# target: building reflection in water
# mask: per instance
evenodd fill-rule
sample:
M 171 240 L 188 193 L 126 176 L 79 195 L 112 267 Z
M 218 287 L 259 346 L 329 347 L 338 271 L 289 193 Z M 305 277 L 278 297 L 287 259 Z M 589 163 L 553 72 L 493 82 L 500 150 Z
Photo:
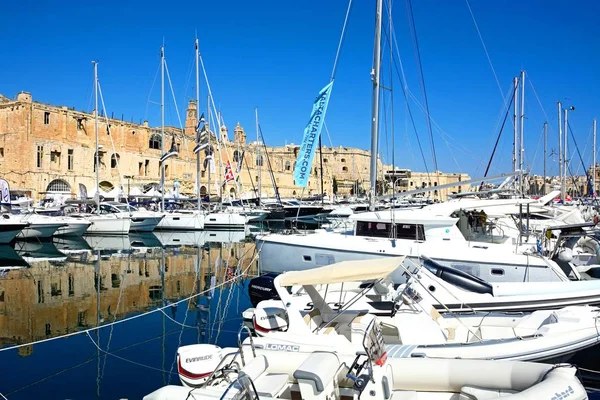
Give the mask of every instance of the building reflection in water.
M 190 312 L 197 313 L 198 341 L 207 341 L 207 325 L 216 321 L 217 316 L 210 317 L 209 313 L 214 294 L 209 288 L 219 285 L 235 275 L 235 268 L 240 264 L 242 271 L 248 267 L 254 256 L 254 243 L 242 241 L 234 243 L 202 242 L 191 232 L 191 240 L 177 240 L 171 245 L 168 237 L 152 235 L 140 238 L 136 236 L 125 242 L 119 237 L 114 250 L 108 247 L 115 244 L 115 238 L 94 238 L 91 242 L 98 249 L 93 249 L 88 240 L 62 239 L 54 243 L 46 241 L 36 254 L 35 245 L 21 246 L 15 250 L 30 267 L 0 268 L 0 346 L 28 343 L 119 320 L 133 313 L 145 312 L 208 290 L 206 295 L 197 296 L 187 301 Z M 20 262 L 13 249 L 0 247 L 0 260 L 6 251 L 7 257 Z M 165 309 L 165 314 L 176 320 L 178 305 Z M 18 353 L 25 357 L 33 352 L 31 346 L 21 347 Z M 256 262 L 247 271 L 247 275 L 256 275 Z M 164 247 L 156 247 L 157 242 Z

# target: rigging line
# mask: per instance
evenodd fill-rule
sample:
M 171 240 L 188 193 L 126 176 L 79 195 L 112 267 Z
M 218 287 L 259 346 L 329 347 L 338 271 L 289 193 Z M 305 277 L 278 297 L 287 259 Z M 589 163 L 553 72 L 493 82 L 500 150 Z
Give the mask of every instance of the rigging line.
M 106 355 L 109 355 L 118 359 L 138 366 L 157 371 L 170 374 L 174 374 L 174 373 L 167 371 L 163 369 L 154 367 L 137 362 L 114 354 L 104 350 L 95 342 L 89 332 L 85 332 L 90 340 L 98 350 Z
M 331 148 L 333 149 L 333 145 L 329 131 L 327 126 L 326 121 L 323 121 L 326 133 L 327 133 L 328 139 L 329 139 Z
M 488 173 L 498 146 L 507 118 L 508 118 L 513 101 L 514 97 L 514 93 L 513 92 L 513 96 L 511 96 L 511 100 L 508 106 L 499 132 L 496 141 L 491 155 L 485 171 L 484 177 L 488 177 L 487 176 Z M 484 182 L 482 181 L 480 186 L 480 190 L 483 186 Z M 517 88 L 515 85 L 514 91 L 516 92 Z
M 124 290 L 125 285 L 121 283 L 120 288 L 119 295 L 117 301 L 113 322 L 115 322 L 117 318 L 119 307 L 122 299 L 122 295 Z M 112 339 L 114 329 L 114 325 L 111 325 L 109 336 L 106 346 L 107 351 L 109 350 Z M 106 358 L 104 358 L 104 360 L 101 377 L 104 377 L 104 373 L 106 365 Z M 121 274 L 121 281 L 125 280 L 126 274 L 125 270 Z M 127 261 L 130 261 L 130 257 L 129 255 L 129 260 Z
M 550 121 L 551 120 L 548 116 L 537 93 L 530 77 L 529 72 L 527 75 L 529 84 L 543 113 L 546 119 L 546 121 Z M 550 133 L 552 128 L 550 124 L 549 123 L 548 126 L 548 130 Z
M 164 61 L 165 65 L 165 71 L 168 79 L 169 85 L 173 100 L 176 114 L 178 119 L 180 128 L 183 132 L 184 128 L 182 123 L 180 114 L 178 108 L 171 79 L 168 68 L 166 60 Z
M 532 171 L 535 164 L 535 161 L 537 157 L 539 149 L 544 137 L 544 128 L 542 128 L 536 147 L 536 149 L 532 160 L 530 163 L 529 168 L 527 168 L 527 170 Z
M 99 80 L 98 83 L 98 89 L 99 95 L 104 113 L 104 117 L 106 125 L 107 132 L 110 140 L 113 153 L 117 153 L 117 156 L 111 155 L 111 168 L 112 166 L 112 162 L 113 156 L 116 163 L 116 167 L 119 177 L 119 182 L 121 191 L 123 191 L 123 183 L 122 179 L 123 179 L 120 169 L 120 157 L 117 152 L 112 137 L 109 121 L 101 87 Z M 98 151 L 98 149 L 95 150 Z
M 504 99 L 504 94 L 499 80 L 492 62 L 488 51 L 484 41 L 480 30 L 468 0 L 465 0 L 468 9 L 475 27 L 481 43 L 487 58 L 488 62 L 493 74 L 500 93 L 504 100 L 504 104 L 506 105 L 506 99 Z
M 393 1 L 391 0 L 387 0 L 388 16 L 388 22 L 389 36 L 388 40 L 389 48 L 389 74 L 390 84 L 389 82 L 390 90 L 390 103 L 391 111 L 390 109 L 392 152 L 392 176 L 393 184 L 392 191 L 395 197 L 396 166 L 395 168 L 395 127 L 394 122 L 395 118 L 394 113 L 394 94 L 395 94 L 393 85 L 394 81 L 393 76 L 392 60 L 393 56 L 393 25 L 391 24 L 392 18 L 392 13 Z
M 407 91 L 408 92 L 407 82 L 404 71 L 396 38 L 395 34 L 392 39 L 394 43 L 397 57 L 399 61 L 397 62 L 394 56 L 393 59 L 394 68 L 399 79 L 401 83 L 402 90 L 406 105 L 407 109 L 411 122 L 417 141 L 422 160 L 424 164 L 425 171 L 428 178 L 430 184 L 431 182 L 431 178 L 429 173 L 429 169 L 426 161 L 414 118 L 409 102 Z M 387 30 L 383 30 L 383 34 L 387 36 Z M 400 63 L 400 70 L 398 67 L 398 63 Z M 393 28 L 392 27 L 392 31 L 395 32 Z
M 349 0 L 349 1 L 344 21 L 335 57 L 331 75 L 330 80 L 331 81 L 335 80 L 334 79 L 337 68 L 339 57 L 341 53 L 342 46 L 345 38 L 345 34 L 350 12 L 352 7 L 353 0 Z
M 583 158 L 576 141 L 574 136 L 573 131 L 569 122 L 567 122 L 569 132 L 574 143 L 576 151 L 579 157 L 582 166 L 583 166 L 586 177 L 586 184 L 590 185 L 591 181 L 591 177 L 589 175 L 588 171 L 585 167 L 585 162 L 584 164 Z
M 150 100 L 154 86 L 158 77 L 160 70 L 162 61 L 161 61 L 158 66 L 149 92 L 147 98 L 145 110 L 145 120 L 148 120 L 148 106 L 151 102 Z
M 175 304 L 179 304 L 207 293 L 214 289 L 221 287 L 238 278 L 238 276 L 235 276 L 230 279 L 219 284 L 215 284 L 213 287 L 170 304 L 149 311 L 144 313 L 131 316 L 115 322 L 90 328 L 83 330 L 71 332 L 67 334 L 44 339 L 37 341 L 26 343 L 18 344 L 2 348 L 0 348 L 0 353 L 3 352 L 29 346 L 48 342 L 73 336 L 106 328 L 112 325 L 115 325 L 131 321 L 160 311 Z M 250 268 L 255 260 L 253 259 L 246 269 L 241 273 L 240 277 L 244 275 Z
M 409 15 L 409 25 L 411 28 L 411 34 L 415 47 L 416 57 L 418 61 L 417 65 L 420 79 L 420 85 L 424 101 L 424 105 L 426 110 L 426 117 L 427 126 L 430 138 L 430 142 L 434 166 L 434 171 L 437 175 L 438 167 L 435 146 L 431 124 L 431 120 L 426 88 L 424 75 L 423 71 L 418 38 L 415 25 L 412 4 L 412 0 L 406 0 L 406 4 Z

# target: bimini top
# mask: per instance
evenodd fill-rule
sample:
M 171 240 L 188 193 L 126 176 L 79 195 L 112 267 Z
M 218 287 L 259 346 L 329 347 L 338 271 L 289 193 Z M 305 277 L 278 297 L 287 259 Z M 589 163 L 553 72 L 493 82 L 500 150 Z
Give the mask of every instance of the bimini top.
M 403 255 L 399 257 L 388 257 L 364 260 L 346 261 L 312 269 L 301 271 L 291 271 L 283 274 L 278 277 L 278 283 L 282 286 L 307 285 L 330 284 L 348 282 L 360 282 L 369 280 L 382 279 L 388 276 L 402 264 L 405 258 Z

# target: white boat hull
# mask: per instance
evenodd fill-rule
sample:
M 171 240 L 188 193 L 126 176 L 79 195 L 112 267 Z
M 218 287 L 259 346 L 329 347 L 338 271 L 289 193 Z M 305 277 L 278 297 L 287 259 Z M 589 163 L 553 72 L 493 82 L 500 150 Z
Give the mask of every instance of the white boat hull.
M 91 226 L 87 229 L 86 234 L 93 235 L 127 235 L 129 232 L 131 224 L 131 219 L 127 217 L 118 216 L 115 214 L 108 214 L 104 215 L 93 215 L 86 218 L 91 222 Z
M 421 256 L 426 255 L 442 265 L 462 270 L 490 282 L 517 282 L 530 281 L 547 282 L 564 280 L 541 259 L 493 249 L 456 246 L 450 244 L 419 242 L 412 242 L 382 238 L 370 238 L 334 233 L 315 233 L 304 235 L 269 234 L 257 237 L 257 248 L 260 252 L 259 265 L 261 272 L 275 272 L 280 273 L 288 271 L 305 270 L 344 261 L 360 260 L 403 255 L 407 257 L 406 265 L 417 266 L 421 264 Z M 390 276 L 396 284 L 406 283 L 406 276 L 403 270 L 399 269 Z
M 150 216 L 138 216 L 134 215 L 130 218 L 132 219 L 130 231 L 137 232 L 151 232 L 156 228 L 163 218 L 162 216 L 158 216 L 154 217 Z
M 232 229 L 230 230 L 239 229 L 245 229 L 246 220 L 245 216 L 235 213 L 222 212 L 224 213 L 210 213 L 205 216 L 204 225 L 206 229 Z
M 197 211 L 191 212 L 169 212 L 165 213 L 163 218 L 157 226 L 156 229 L 165 230 L 200 230 L 204 229 L 204 214 Z
M 62 223 L 37 223 L 33 222 L 26 227 L 18 233 L 16 237 L 19 239 L 32 239 L 36 238 L 41 239 L 51 238 L 59 228 L 66 226 Z
M 82 236 L 92 224 L 85 221 L 80 221 L 78 222 L 68 222 L 67 225 L 60 228 L 54 233 L 54 236 Z

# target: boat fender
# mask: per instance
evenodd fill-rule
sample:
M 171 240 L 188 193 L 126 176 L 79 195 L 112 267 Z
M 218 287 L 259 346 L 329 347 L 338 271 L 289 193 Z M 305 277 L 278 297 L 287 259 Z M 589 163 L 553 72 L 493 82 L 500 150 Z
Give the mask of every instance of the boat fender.
M 567 248 L 562 248 L 559 253 L 558 256 L 559 261 L 569 263 L 567 262 L 571 262 L 573 259 L 573 253 L 571 249 Z
M 177 361 L 179 377 L 183 385 L 189 387 L 198 387 L 202 385 L 218 366 L 222 359 L 222 349 L 216 345 L 206 344 L 194 344 L 180 347 L 177 352 Z

